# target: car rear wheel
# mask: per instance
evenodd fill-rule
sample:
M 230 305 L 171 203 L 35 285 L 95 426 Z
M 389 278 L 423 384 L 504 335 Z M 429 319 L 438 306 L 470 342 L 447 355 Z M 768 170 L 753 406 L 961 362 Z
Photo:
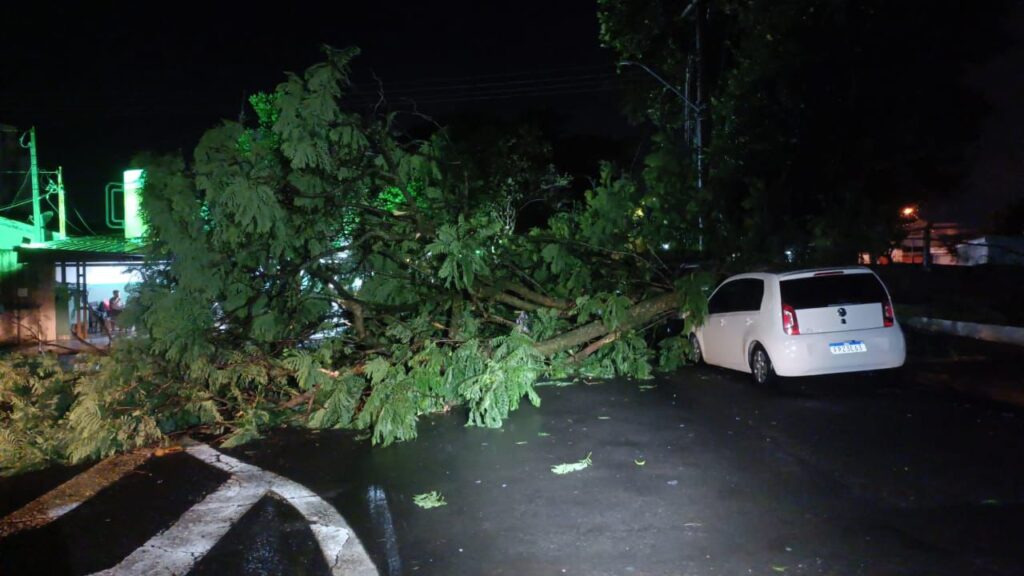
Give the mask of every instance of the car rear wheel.
M 703 356 L 699 341 L 695 334 L 691 333 L 689 336 L 690 351 L 689 356 L 689 360 L 698 366 L 703 363 Z
M 760 386 L 765 386 L 773 384 L 777 378 L 772 364 L 770 358 L 762 345 L 756 344 L 751 353 L 750 358 L 750 366 L 753 378 L 755 383 Z

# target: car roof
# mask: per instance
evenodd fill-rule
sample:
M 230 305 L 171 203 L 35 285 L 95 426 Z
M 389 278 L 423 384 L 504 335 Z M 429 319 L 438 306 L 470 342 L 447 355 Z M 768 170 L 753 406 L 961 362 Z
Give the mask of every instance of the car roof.
M 847 266 L 843 267 L 830 267 L 782 271 L 752 272 L 733 275 L 728 277 L 725 281 L 747 278 L 753 278 L 767 280 L 776 278 L 780 280 L 787 279 L 794 279 L 804 277 L 812 277 L 816 275 L 843 274 L 856 274 L 873 273 L 872 270 L 864 266 Z
M 842 267 L 817 268 L 783 272 L 776 275 L 781 279 L 790 279 L 796 277 L 804 277 L 820 275 L 841 274 L 856 274 L 873 273 L 870 269 L 864 266 L 848 266 Z

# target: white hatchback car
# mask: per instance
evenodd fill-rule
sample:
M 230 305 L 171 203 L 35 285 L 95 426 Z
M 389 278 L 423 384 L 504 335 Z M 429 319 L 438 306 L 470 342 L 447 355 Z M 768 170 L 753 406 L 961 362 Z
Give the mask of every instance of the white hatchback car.
M 874 272 L 864 267 L 847 267 L 776 273 L 748 273 L 730 277 L 713 292 L 708 302 L 708 316 L 689 338 L 696 358 L 710 364 L 751 373 L 758 384 L 765 384 L 778 376 L 801 376 L 898 368 L 905 362 L 905 339 L 895 318 L 889 292 Z

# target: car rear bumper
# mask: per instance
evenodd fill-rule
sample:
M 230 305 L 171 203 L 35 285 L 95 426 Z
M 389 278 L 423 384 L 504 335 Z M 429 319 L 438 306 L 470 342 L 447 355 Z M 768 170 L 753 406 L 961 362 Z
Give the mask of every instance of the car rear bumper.
M 810 334 L 786 337 L 767 349 L 776 373 L 781 376 L 804 376 L 896 368 L 904 365 L 906 354 L 905 340 L 901 330 L 897 325 L 892 327 L 818 334 Z M 830 344 L 850 341 L 864 342 L 867 351 L 845 354 L 832 354 Z

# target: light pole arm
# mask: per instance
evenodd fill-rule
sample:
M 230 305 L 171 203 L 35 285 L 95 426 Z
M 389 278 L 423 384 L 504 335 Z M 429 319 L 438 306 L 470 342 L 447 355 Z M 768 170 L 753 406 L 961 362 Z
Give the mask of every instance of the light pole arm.
M 640 67 L 679 97 L 681 100 L 695 112 L 700 113 L 701 109 L 690 101 L 679 89 L 668 82 L 655 72 L 645 65 L 641 63 L 629 60 L 618 63 L 621 65 L 631 65 Z

